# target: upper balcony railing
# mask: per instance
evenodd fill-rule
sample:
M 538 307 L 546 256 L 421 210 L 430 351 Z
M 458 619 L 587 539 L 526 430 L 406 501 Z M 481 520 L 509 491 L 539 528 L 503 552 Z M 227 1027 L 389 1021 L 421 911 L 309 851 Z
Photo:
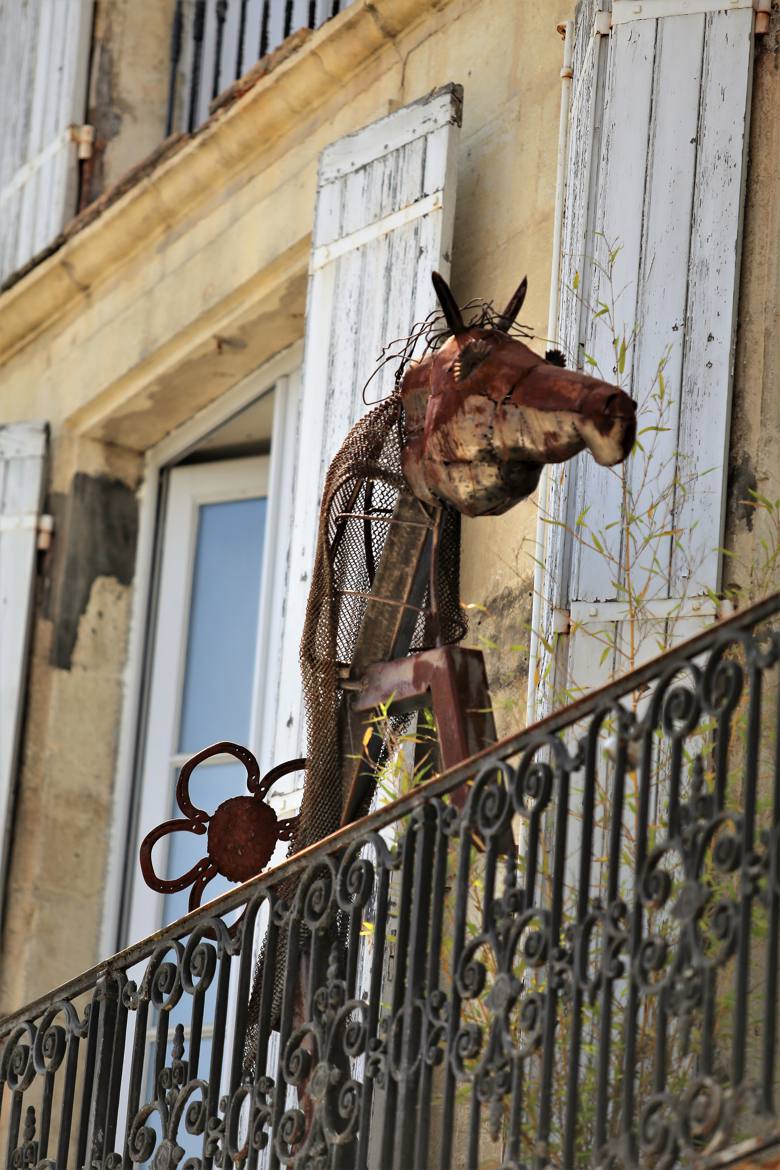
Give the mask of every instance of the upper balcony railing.
M 302 28 L 316 29 L 341 10 L 350 0 L 176 0 L 170 50 L 170 79 L 167 124 L 167 133 L 193 130 L 209 117 L 211 102 L 243 75 L 261 58 L 276 48 L 292 33 Z
M 462 1167 L 665 1167 L 715 1164 L 726 1146 L 749 1152 L 780 1138 L 778 1107 L 778 944 L 780 940 L 780 599 L 779 594 L 423 786 L 120 954 L 0 1023 L 0 1121 L 7 1167 L 217 1166 L 403 1170 Z

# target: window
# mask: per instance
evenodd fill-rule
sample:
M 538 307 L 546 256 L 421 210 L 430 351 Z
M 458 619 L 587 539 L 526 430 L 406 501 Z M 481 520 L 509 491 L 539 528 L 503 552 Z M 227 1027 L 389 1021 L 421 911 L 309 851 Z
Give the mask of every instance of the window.
M 143 831 L 163 821 L 181 816 L 174 799 L 177 774 L 188 758 L 214 742 L 227 739 L 245 745 L 257 739 L 252 723 L 262 567 L 267 511 L 268 457 L 247 457 L 173 468 L 168 478 L 146 732 L 141 771 L 140 825 Z M 226 798 L 245 793 L 245 773 L 238 761 L 216 757 L 200 765 L 192 775 L 191 796 L 198 807 L 212 809 Z M 154 850 L 167 851 L 168 857 L 156 862 L 158 872 L 171 879 L 188 871 L 204 853 L 204 837 L 178 831 L 157 844 Z M 187 913 L 187 892 L 166 894 L 153 923 L 145 899 L 137 899 L 129 935 L 136 938 Z M 204 893 L 204 901 L 227 887 L 227 882 L 218 887 L 216 879 Z
M 176 780 L 182 764 L 200 750 L 223 739 L 249 747 L 265 771 L 276 754 L 274 713 L 279 691 L 279 639 L 286 594 L 287 544 L 293 471 L 288 430 L 297 414 L 297 376 L 278 376 L 269 387 L 258 372 L 149 455 L 142 516 L 137 595 L 130 651 L 125 741 L 120 750 L 115 834 L 116 850 L 124 855 L 124 910 L 120 915 L 108 890 L 106 924 L 120 945 L 142 938 L 187 912 L 188 890 L 161 895 L 145 886 L 139 867 L 139 843 L 155 825 L 183 816 L 175 803 Z M 247 792 L 244 767 L 227 755 L 204 761 L 191 775 L 190 794 L 197 805 L 211 812 L 227 798 Z M 170 880 L 188 871 L 206 852 L 206 837 L 178 830 L 154 844 L 153 859 L 157 874 Z M 288 815 L 297 806 L 296 775 L 274 797 L 279 815 Z M 227 889 L 228 882 L 216 878 L 203 892 L 204 902 Z M 112 875 L 119 903 L 121 871 Z
M 279 47 L 286 38 L 300 29 L 316 29 L 346 6 L 347 0 L 177 0 L 174 11 L 171 38 L 171 73 L 168 112 L 167 134 L 179 130 L 193 131 L 209 117 L 211 103 L 232 84 L 253 67 L 258 60 Z

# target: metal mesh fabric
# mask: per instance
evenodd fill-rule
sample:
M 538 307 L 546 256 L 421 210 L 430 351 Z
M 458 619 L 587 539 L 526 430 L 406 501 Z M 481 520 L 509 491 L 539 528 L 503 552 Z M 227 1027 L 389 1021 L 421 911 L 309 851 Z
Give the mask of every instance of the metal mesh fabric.
M 307 773 L 297 829 L 291 841 L 291 855 L 339 829 L 346 795 L 342 783 L 343 746 L 339 738 L 346 693 L 339 684 L 351 663 L 358 635 L 399 494 L 410 493 L 401 469 L 403 411 L 399 391 L 374 407 L 353 427 L 330 466 L 324 486 L 315 559 L 300 652 L 307 730 Z M 459 596 L 460 516 L 444 507 L 435 519 L 439 527 L 436 589 L 439 640 L 446 643 L 459 641 L 467 631 Z M 260 992 L 266 953 L 259 960 L 250 1004 L 247 1055 L 254 1051 Z M 282 941 L 274 954 L 274 1026 L 278 1025 L 287 949 Z M 427 599 L 416 625 L 411 650 L 423 649 L 431 633 Z M 294 887 L 279 891 L 286 900 L 294 897 Z

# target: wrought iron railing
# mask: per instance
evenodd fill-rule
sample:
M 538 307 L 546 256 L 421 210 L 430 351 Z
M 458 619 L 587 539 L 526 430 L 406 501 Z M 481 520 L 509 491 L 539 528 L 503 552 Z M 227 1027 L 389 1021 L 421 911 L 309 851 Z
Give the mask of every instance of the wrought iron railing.
M 778 943 L 780 936 L 780 594 L 408 794 L 270 872 L 245 884 L 0 1022 L 1 1123 L 8 1167 L 226 1166 L 319 1168 L 615 1167 L 703 1165 L 726 1147 L 754 1148 L 778 1138 Z M 252 991 L 259 950 L 264 954 L 262 983 Z
M 170 76 L 166 133 L 176 130 L 193 130 L 208 117 L 212 102 L 265 55 L 275 49 L 292 33 L 302 28 L 316 29 L 341 10 L 350 0 L 176 0 L 170 42 Z

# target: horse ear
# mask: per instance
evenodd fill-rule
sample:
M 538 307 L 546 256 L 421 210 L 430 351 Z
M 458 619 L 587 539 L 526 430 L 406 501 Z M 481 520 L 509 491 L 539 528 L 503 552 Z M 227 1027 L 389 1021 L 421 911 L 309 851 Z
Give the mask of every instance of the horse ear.
M 520 284 L 508 303 L 503 313 L 496 319 L 495 326 L 497 329 L 508 332 L 515 320 L 522 307 L 526 296 L 528 284 L 527 277 L 524 276 Z
M 450 331 L 454 336 L 466 330 L 459 308 L 447 283 L 438 272 L 432 271 L 432 282 Z

